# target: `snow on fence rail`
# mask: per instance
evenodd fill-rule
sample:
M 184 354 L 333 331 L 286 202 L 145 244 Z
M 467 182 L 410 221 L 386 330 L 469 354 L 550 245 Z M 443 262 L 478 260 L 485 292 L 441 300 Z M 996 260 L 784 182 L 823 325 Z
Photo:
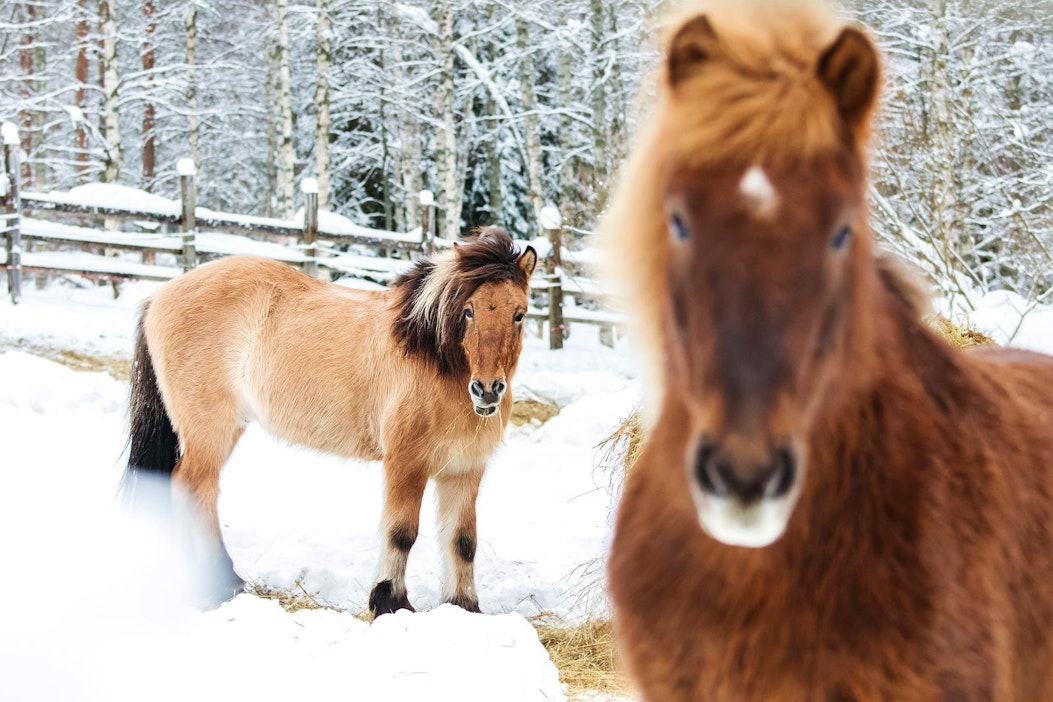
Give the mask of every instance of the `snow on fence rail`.
M 428 255 L 437 247 L 448 246 L 450 242 L 433 237 L 436 204 L 430 192 L 421 192 L 422 226 L 404 234 L 362 227 L 341 216 L 318 210 L 317 189 L 313 179 L 305 179 L 301 185 L 305 207 L 290 220 L 218 212 L 196 205 L 196 168 L 190 159 L 182 159 L 177 166 L 181 194 L 179 202 L 117 184 L 88 184 L 63 193 L 20 192 L 20 154 L 17 130 L 9 123 L 2 124 L 4 168 L 0 174 L 0 230 L 7 244 L 0 252 L 0 264 L 6 269 L 8 288 L 13 304 L 21 299 L 23 271 L 71 273 L 94 278 L 168 280 L 196 266 L 200 260 L 236 254 L 256 255 L 297 266 L 312 276 L 347 275 L 386 284 L 411 265 L 410 255 Z M 619 315 L 576 305 L 579 300 L 603 300 L 597 285 L 587 278 L 567 275 L 563 267 L 562 225 L 557 209 L 546 208 L 541 221 L 547 237 L 533 242 L 543 261 L 531 287 L 548 298 L 546 308 L 530 306 L 528 317 L 548 324 L 550 348 L 561 348 L 570 323 L 599 325 L 603 339 L 611 339 L 613 330 L 623 322 Z M 334 247 L 346 244 L 406 253 L 407 258 L 388 258 L 339 251 Z M 105 220 L 106 230 L 53 221 L 54 214 Z M 140 261 L 89 252 L 101 248 L 108 253 L 139 251 Z M 33 251 L 22 242 L 57 245 L 68 250 Z M 134 223 L 145 231 L 129 232 L 115 230 L 117 223 Z M 162 265 L 154 262 L 154 254 L 169 254 L 175 265 Z M 270 241 L 251 239 L 244 235 L 277 239 Z

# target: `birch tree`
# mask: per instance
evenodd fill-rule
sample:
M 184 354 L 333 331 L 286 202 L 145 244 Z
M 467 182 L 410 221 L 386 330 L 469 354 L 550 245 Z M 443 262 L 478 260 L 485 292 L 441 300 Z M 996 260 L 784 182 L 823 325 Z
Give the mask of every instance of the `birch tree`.
M 145 22 L 145 28 L 141 54 L 142 68 L 147 85 L 147 95 L 143 105 L 142 130 L 142 176 L 145 188 L 149 190 L 156 175 L 156 112 L 152 97 L 154 81 L 154 71 L 156 64 L 156 50 L 154 39 L 156 24 L 154 19 L 155 7 L 153 0 L 142 0 L 142 12 Z
M 276 215 L 287 218 L 292 216 L 294 204 L 294 182 L 293 122 L 289 49 L 288 0 L 275 0 L 275 15 L 277 38 L 275 46 L 276 58 L 276 108 L 278 117 L 276 136 Z
M 545 204 L 541 173 L 541 146 L 540 121 L 537 113 L 538 107 L 534 94 L 535 66 L 528 45 L 528 30 L 526 21 L 520 18 L 516 23 L 517 47 L 520 57 L 519 82 L 523 113 L 523 128 L 525 145 L 528 189 L 527 196 L 533 211 L 533 228 L 536 233 L 540 233 L 539 223 L 541 219 L 541 211 Z
M 317 79 L 315 93 L 316 130 L 315 141 L 315 163 L 318 185 L 318 205 L 320 209 L 328 209 L 330 193 L 330 172 L 329 138 L 331 126 L 330 107 L 330 91 L 329 87 L 331 59 L 331 25 L 328 0 L 318 0 L 317 11 Z
M 100 28 L 102 43 L 101 69 L 102 79 L 105 150 L 103 181 L 109 183 L 116 183 L 120 175 L 122 163 L 122 144 L 120 131 L 118 66 L 117 47 L 118 33 L 115 0 L 99 0 L 99 9 Z
M 197 19 L 198 15 L 196 1 L 189 0 L 184 15 L 186 78 L 186 101 L 187 139 L 190 157 L 196 165 L 201 166 L 201 141 L 197 84 L 198 86 L 197 63 L 198 40 L 197 35 Z
M 439 186 L 438 200 L 441 210 L 438 231 L 439 237 L 454 238 L 460 233 L 461 206 L 460 187 L 457 178 L 457 128 L 454 109 L 455 98 L 454 85 L 454 58 L 453 15 L 450 0 L 441 0 L 435 3 L 437 32 L 434 38 L 433 51 L 439 62 L 439 82 L 436 92 L 436 106 L 439 119 L 436 152 L 437 179 Z

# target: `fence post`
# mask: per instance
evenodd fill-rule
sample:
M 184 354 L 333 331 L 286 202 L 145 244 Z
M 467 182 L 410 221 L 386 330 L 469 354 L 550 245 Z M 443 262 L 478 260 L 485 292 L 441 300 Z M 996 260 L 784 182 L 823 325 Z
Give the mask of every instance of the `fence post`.
M 541 209 L 539 223 L 548 236 L 551 251 L 545 260 L 545 280 L 548 286 L 549 330 L 550 349 L 555 350 L 562 349 L 565 333 L 562 305 L 563 305 L 561 248 L 562 242 L 562 224 L 560 211 L 553 206 L 547 206 Z
M 423 255 L 428 258 L 433 252 L 434 242 L 435 202 L 433 193 L 429 190 L 422 190 L 419 194 L 419 202 L 421 209 L 420 217 L 421 225 L 421 246 Z
M 0 176 L 0 201 L 3 205 L 1 221 L 5 234 L 7 261 L 7 274 L 9 291 L 13 304 L 19 304 L 21 297 L 22 275 L 21 255 L 22 249 L 20 223 L 21 213 L 20 190 L 20 148 L 17 128 L 12 122 L 4 122 L 0 127 L 2 133 L 4 168 Z
M 182 158 L 177 163 L 177 171 L 180 180 L 182 241 L 183 245 L 183 267 L 185 272 L 197 266 L 196 240 L 196 221 L 195 217 L 196 199 L 195 177 L 196 173 L 196 166 L 193 160 L 188 158 Z
M 305 198 L 304 220 L 303 227 L 303 246 L 305 260 L 301 267 L 305 273 L 316 278 L 318 274 L 317 256 L 318 252 L 317 244 L 318 224 L 318 187 L 317 180 L 313 178 L 303 178 L 300 188 Z

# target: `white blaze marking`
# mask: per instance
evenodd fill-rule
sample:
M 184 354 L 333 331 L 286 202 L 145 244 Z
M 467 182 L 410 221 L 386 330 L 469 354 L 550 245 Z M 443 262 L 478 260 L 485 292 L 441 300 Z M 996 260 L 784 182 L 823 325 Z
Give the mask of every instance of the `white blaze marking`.
M 756 215 L 763 217 L 772 216 L 778 204 L 778 196 L 774 187 L 762 168 L 758 166 L 753 166 L 746 171 L 739 185 L 741 191 L 749 206 Z

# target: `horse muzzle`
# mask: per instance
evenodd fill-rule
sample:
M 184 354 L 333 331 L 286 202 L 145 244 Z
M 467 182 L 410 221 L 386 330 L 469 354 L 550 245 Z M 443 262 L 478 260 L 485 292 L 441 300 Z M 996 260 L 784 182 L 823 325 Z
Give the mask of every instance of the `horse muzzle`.
M 469 384 L 469 393 L 473 402 L 474 410 L 479 416 L 487 417 L 496 413 L 507 387 L 506 383 L 499 379 L 487 382 L 474 379 Z
M 687 478 L 702 528 L 715 539 L 727 545 L 760 548 L 776 542 L 784 533 L 800 492 L 802 466 L 795 448 L 788 442 L 774 449 L 752 450 L 753 446 L 739 444 L 734 451 L 721 443 L 703 437 L 695 444 L 686 461 Z

